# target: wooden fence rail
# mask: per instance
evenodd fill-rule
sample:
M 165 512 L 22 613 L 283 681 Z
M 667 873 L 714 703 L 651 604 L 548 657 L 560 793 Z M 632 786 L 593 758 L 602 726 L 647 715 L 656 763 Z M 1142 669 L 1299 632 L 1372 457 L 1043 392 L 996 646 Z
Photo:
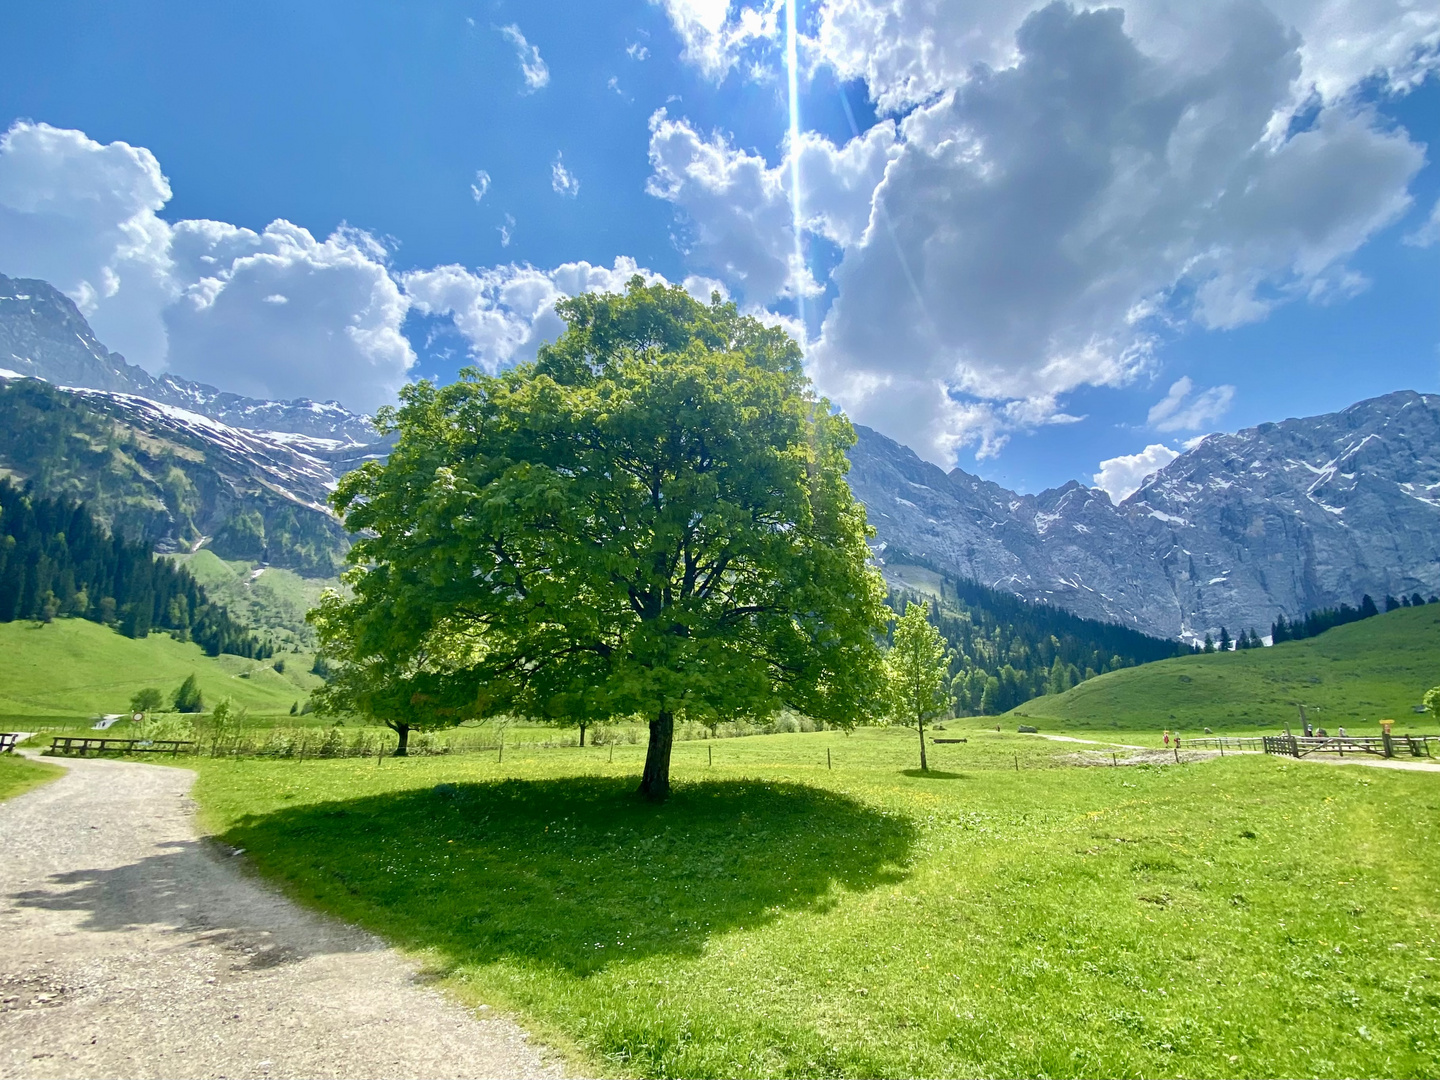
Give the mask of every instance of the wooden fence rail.
M 80 736 L 55 736 L 47 753 L 51 755 L 84 755 L 89 752 L 102 753 L 168 753 L 175 756 L 182 752 L 189 753 L 196 743 L 192 741 L 178 740 L 153 740 L 100 738 Z
M 1384 734 L 1380 736 L 1299 736 L 1289 735 L 1267 736 L 1263 738 L 1264 750 L 1268 754 L 1299 758 L 1315 753 L 1334 753 L 1343 757 L 1347 752 L 1353 754 L 1368 754 L 1387 758 L 1394 757 L 1399 753 L 1407 753 L 1413 757 L 1435 757 L 1430 743 L 1440 744 L 1440 736 L 1407 734 Z

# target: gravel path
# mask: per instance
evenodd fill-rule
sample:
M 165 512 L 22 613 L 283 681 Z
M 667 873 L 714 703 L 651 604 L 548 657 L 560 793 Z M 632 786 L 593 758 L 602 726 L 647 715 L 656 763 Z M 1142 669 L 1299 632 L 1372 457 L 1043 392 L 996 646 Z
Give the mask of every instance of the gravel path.
M 555 1056 L 544 1056 L 511 1019 L 477 1015 L 419 983 L 415 966 L 373 936 L 307 912 L 250 878 L 196 835 L 188 770 L 105 760 L 70 760 L 67 776 L 0 805 L 0 1077 L 549 1077 L 563 1075 Z

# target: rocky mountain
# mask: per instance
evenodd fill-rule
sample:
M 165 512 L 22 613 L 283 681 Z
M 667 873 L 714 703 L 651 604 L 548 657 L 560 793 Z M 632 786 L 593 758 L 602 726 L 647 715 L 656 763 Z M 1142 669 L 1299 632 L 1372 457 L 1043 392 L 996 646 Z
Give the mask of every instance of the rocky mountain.
M 957 469 L 947 473 L 863 426 L 852 455 L 851 487 L 867 506 L 891 580 L 904 584 L 908 567 L 938 571 L 1162 637 L 1196 640 L 1221 628 L 1267 630 L 1273 619 L 1374 595 L 1440 592 L 1440 397 L 1401 392 L 1359 403 L 1341 412 L 1211 436 L 1153 476 L 1118 507 L 1101 491 L 1075 482 L 1034 495 L 1021 495 Z M 92 502 L 115 527 L 174 551 L 206 543 L 225 558 L 261 559 L 317 576 L 333 573 L 349 542 L 324 500 L 341 473 L 387 451 L 368 421 L 335 403 L 257 401 L 170 376 L 155 377 L 103 348 L 71 300 L 43 281 L 0 277 L 0 470 Z
M 64 495 L 87 502 L 109 527 L 132 539 L 144 539 L 163 552 L 188 551 L 206 544 L 224 558 L 260 561 L 323 578 L 336 574 L 349 544 L 346 532 L 324 503 L 338 476 L 385 448 L 283 432 L 262 432 L 233 427 L 189 411 L 130 394 L 53 386 L 41 379 L 0 374 L 0 472 L 31 482 L 46 496 Z
M 232 427 L 264 431 L 280 431 L 351 443 L 369 443 L 379 439 L 368 418 L 350 412 L 335 401 L 319 403 L 303 399 L 281 402 L 251 399 L 167 374 L 156 377 L 103 347 L 72 300 L 48 283 L 37 279 L 16 279 L 0 274 L 0 370 L 41 379 L 56 385 L 117 392 L 188 410 Z
M 868 507 L 883 559 L 946 571 L 1093 618 L 1117 621 L 1156 635 L 1194 640 L 1221 627 L 1266 629 L 1278 613 L 1293 615 L 1361 597 L 1440 592 L 1440 396 L 1403 391 L 1358 403 L 1338 413 L 1273 423 L 1208 438 L 1151 477 L 1117 508 L 1104 492 L 1074 482 L 1034 495 L 1020 495 L 957 469 L 946 473 L 889 439 L 862 427 L 852 457 L 851 486 Z

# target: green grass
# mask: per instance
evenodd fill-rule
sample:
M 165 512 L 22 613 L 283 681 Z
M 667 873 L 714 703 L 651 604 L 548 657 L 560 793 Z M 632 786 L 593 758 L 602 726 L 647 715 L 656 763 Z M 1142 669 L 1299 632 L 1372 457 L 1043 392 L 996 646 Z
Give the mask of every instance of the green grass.
M 898 730 L 771 736 L 676 745 L 674 800 L 656 809 L 632 797 L 644 745 L 588 749 L 507 748 L 507 756 L 324 762 L 200 761 L 196 792 L 209 825 L 299 899 L 361 924 L 422 955 L 462 999 L 505 1007 L 580 1059 L 579 1067 L 641 1076 L 1260 1075 L 1440 1075 L 1440 875 L 1433 852 L 1440 825 L 1440 792 L 1434 776 L 1242 756 L 1178 767 L 1067 768 L 1074 745 L 950 726 L 970 742 L 933 748 L 934 777 L 915 776 L 915 734 Z
M 314 650 L 315 634 L 305 621 L 305 614 L 316 605 L 325 588 L 340 588 L 339 579 L 305 577 L 287 569 L 266 567 L 257 575 L 259 564 L 247 561 L 224 561 L 207 547 L 194 553 L 172 556 L 176 561 L 184 565 L 205 589 L 209 598 L 223 604 L 235 618 L 286 648 L 300 650 Z
M 1440 683 L 1440 604 L 1402 610 L 1333 629 L 1318 637 L 1259 650 L 1183 657 L 1107 673 L 1059 695 L 1032 699 L 1006 715 L 1009 722 L 1031 720 L 1042 730 L 1100 731 L 1180 729 L 1194 734 L 1204 727 L 1240 734 L 1274 731 L 1298 721 L 1297 703 L 1306 705 L 1314 722 L 1332 732 L 1342 724 L 1352 733 L 1377 731 L 1380 718 L 1394 718 L 1398 730 L 1434 730 L 1434 721 L 1411 711 L 1427 689 Z
M 18 755 L 8 753 L 0 755 L 0 801 L 11 798 L 57 778 L 64 773 L 64 769 L 48 763 L 31 761 Z
M 50 724 L 67 720 L 78 723 L 93 715 L 126 711 L 131 695 L 144 687 L 157 687 L 168 697 L 191 672 L 196 675 L 208 708 L 226 696 L 255 713 L 285 714 L 297 699 L 303 701 L 320 679 L 308 673 L 312 658 L 304 654 L 287 656 L 284 675 L 273 671 L 274 660 L 254 661 L 225 654 L 211 659 L 195 644 L 178 642 L 160 633 L 142 640 L 130 639 L 105 626 L 81 619 L 62 619 L 43 625 L 26 622 L 0 623 L 0 722 L 12 725 L 28 718 Z

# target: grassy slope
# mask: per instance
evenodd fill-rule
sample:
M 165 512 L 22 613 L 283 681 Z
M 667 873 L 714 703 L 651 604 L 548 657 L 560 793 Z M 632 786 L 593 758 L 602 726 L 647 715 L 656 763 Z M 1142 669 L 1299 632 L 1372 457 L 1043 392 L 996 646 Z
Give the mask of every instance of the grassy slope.
M 1032 718 L 1044 729 L 1153 730 L 1168 728 L 1197 733 L 1200 728 L 1254 734 L 1257 728 L 1271 732 L 1297 720 L 1296 702 L 1320 709 L 1311 717 L 1331 731 L 1343 724 L 1351 732 L 1377 730 L 1379 718 L 1395 718 L 1398 730 L 1432 728 L 1434 722 L 1411 711 L 1427 689 L 1440 683 L 1440 604 L 1402 610 L 1333 629 L 1319 637 L 1262 650 L 1182 657 L 1109 673 L 1086 682 L 1061 695 L 1041 697 L 1020 705 L 1010 716 Z
M 646 1076 L 1196 1075 L 1440 1075 L 1440 873 L 1424 840 L 1440 828 L 1435 776 L 1241 756 L 1181 767 L 1057 768 L 1073 746 L 970 730 L 968 744 L 934 748 L 949 778 L 913 778 L 914 734 L 874 730 L 676 744 L 677 797 L 658 810 L 632 797 L 645 747 L 532 750 L 482 757 L 292 763 L 200 760 L 197 793 L 210 825 L 301 900 L 354 920 L 427 955 L 461 997 L 513 1009 L 545 1036 L 579 1051 L 583 1067 Z
M 35 787 L 52 780 L 63 774 L 64 770 L 57 766 L 42 762 L 33 762 L 14 754 L 2 754 L 0 758 L 0 801 L 19 795 Z
M 42 627 L 30 622 L 0 623 L 0 717 L 78 717 L 124 711 L 133 692 L 153 685 L 168 697 L 189 674 L 196 673 L 207 707 L 227 696 L 256 713 L 283 713 L 321 681 L 308 673 L 310 657 L 286 656 L 286 674 L 275 673 L 271 661 L 253 661 L 233 656 L 207 657 L 195 643 L 180 643 L 159 633 L 144 640 L 132 640 L 102 625 L 79 619 L 61 619 Z
M 305 622 L 305 614 L 318 603 L 321 593 L 327 588 L 339 588 L 339 579 L 305 577 L 287 569 L 268 567 L 257 577 L 252 574 L 259 564 L 243 561 L 225 561 L 205 547 L 195 553 L 173 556 L 176 561 L 186 566 L 212 599 L 224 605 L 234 617 L 248 626 L 269 634 L 278 643 L 290 649 L 314 649 L 315 633 Z

